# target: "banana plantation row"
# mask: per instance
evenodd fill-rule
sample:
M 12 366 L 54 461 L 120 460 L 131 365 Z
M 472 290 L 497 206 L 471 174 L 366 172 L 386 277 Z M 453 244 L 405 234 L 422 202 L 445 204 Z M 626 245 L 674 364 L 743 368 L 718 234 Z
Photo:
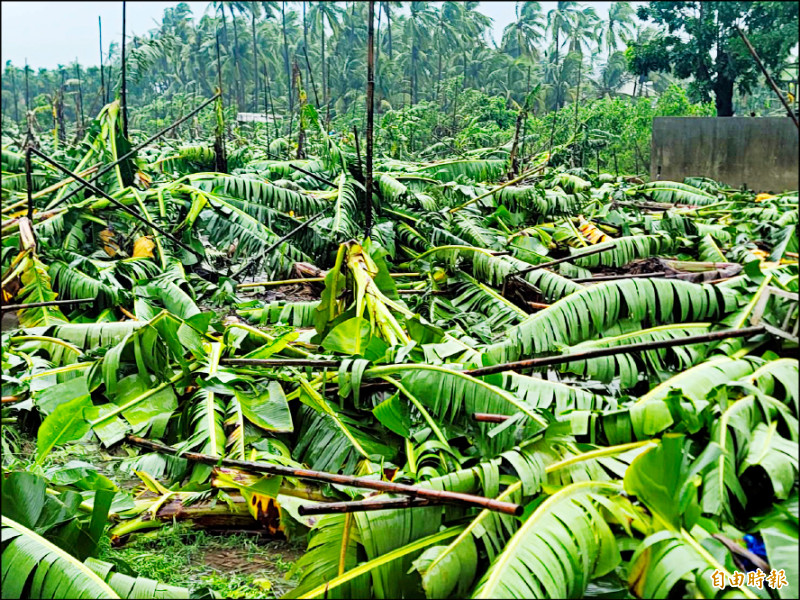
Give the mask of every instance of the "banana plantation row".
M 105 107 L 76 146 L 31 150 L 29 175 L 21 144 L 2 149 L 2 396 L 2 595 L 6 598 L 189 597 L 203 592 L 153 581 L 100 559 L 100 550 L 186 521 L 196 527 L 248 529 L 308 543 L 294 570 L 293 598 L 796 597 L 798 586 L 798 192 L 769 195 L 731 189 L 707 178 L 650 182 L 570 167 L 571 144 L 522 160 L 510 146 L 478 149 L 457 160 L 424 163 L 375 158 L 374 224 L 366 231 L 365 175 L 358 149 L 333 140 L 312 108 L 304 107 L 307 159 L 280 161 L 258 137 L 220 161 L 221 146 L 157 142 L 131 154 L 116 100 Z M 113 474 L 90 462 L 62 464 L 57 453 L 78 444 L 122 458 Z M 134 490 L 119 485 L 122 475 L 139 478 Z

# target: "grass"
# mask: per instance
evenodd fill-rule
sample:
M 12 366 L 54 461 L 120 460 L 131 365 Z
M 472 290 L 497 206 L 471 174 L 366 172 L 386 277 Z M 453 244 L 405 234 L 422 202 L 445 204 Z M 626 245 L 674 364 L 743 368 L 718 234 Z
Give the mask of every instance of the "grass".
M 212 535 L 200 530 L 194 530 L 184 523 L 160 528 L 157 532 L 135 536 L 123 548 L 113 548 L 107 543 L 102 549 L 100 558 L 119 565 L 123 571 L 127 566 L 138 575 L 158 580 L 167 584 L 188 587 L 191 591 L 207 587 L 223 598 L 278 598 L 295 586 L 294 582 L 286 580 L 285 575 L 294 563 L 290 560 L 301 550 L 282 540 L 260 542 L 245 534 L 233 534 L 224 536 Z
M 102 539 L 98 558 L 115 564 L 120 572 L 154 579 L 167 584 L 186 587 L 195 593 L 205 588 L 222 598 L 279 598 L 297 584 L 284 577 L 304 548 L 283 540 L 264 540 L 245 534 L 211 534 L 185 523 L 175 523 L 147 533 L 134 534 L 127 544 L 118 548 L 112 547 L 108 536 Z M 118 464 L 128 455 L 119 450 L 110 455 L 95 444 L 72 444 L 53 450 L 40 468 L 43 472 L 49 468 L 63 465 L 74 460 L 89 462 L 123 489 L 128 489 L 140 482 L 138 478 L 119 469 Z M 29 434 L 17 432 L 14 427 L 7 427 L 3 437 L 3 457 L 6 468 L 22 469 L 31 468 L 35 450 L 35 442 Z

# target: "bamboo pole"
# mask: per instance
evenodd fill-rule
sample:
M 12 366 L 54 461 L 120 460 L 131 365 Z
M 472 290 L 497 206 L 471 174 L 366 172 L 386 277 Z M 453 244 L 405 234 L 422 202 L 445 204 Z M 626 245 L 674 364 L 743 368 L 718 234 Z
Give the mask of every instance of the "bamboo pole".
M 224 358 L 220 360 L 220 364 L 267 367 L 298 366 L 308 367 L 329 368 L 338 368 L 341 361 L 324 359 L 302 359 L 298 358 L 264 359 L 230 358 Z
M 506 514 L 520 516 L 525 508 L 520 505 L 469 494 L 439 490 L 422 487 L 311 470 L 292 468 L 281 465 L 229 459 L 192 452 L 179 452 L 177 449 L 136 436 L 128 434 L 125 438 L 129 443 L 160 453 L 176 456 L 195 462 L 216 466 L 221 465 L 253 472 L 299 478 L 314 481 L 319 481 L 406 495 L 411 497 L 437 501 L 444 503 L 474 506 Z
M 58 300 L 43 302 L 38 302 L 23 304 L 8 304 L 0 307 L 0 311 L 4 311 L 21 310 L 31 308 L 49 306 L 56 306 L 94 302 L 96 298 L 84 298 L 86 299 L 66 300 Z
M 508 415 L 504 415 L 487 413 L 476 413 L 478 412 L 472 414 L 473 420 L 480 422 L 497 423 L 501 423 L 510 417 Z
M 462 371 L 473 378 L 512 370 L 529 369 L 600 357 L 632 352 L 638 352 L 670 347 L 689 345 L 739 337 L 745 337 L 765 332 L 766 328 L 761 325 L 738 329 L 729 329 L 698 335 L 666 340 L 651 341 L 590 350 L 576 353 L 535 358 Z M 303 366 L 325 368 L 338 368 L 341 363 L 336 360 L 304 359 L 222 359 L 221 363 L 264 367 L 287 366 Z M 368 384 L 373 389 L 377 389 L 382 383 Z M 364 373 L 364 378 L 370 378 L 369 370 Z
M 302 505 L 298 506 L 298 511 L 301 516 L 329 514 L 334 513 L 347 513 L 373 511 L 379 510 L 412 508 L 435 505 L 440 504 L 426 499 L 409 498 L 403 498 L 384 500 L 374 500 L 329 502 L 313 505 Z
M 689 336 L 667 340 L 643 342 L 605 348 L 601 348 L 569 354 L 547 357 L 543 357 L 507 363 L 464 371 L 471 376 L 476 377 L 499 373 L 510 370 L 528 369 L 567 363 L 575 361 L 614 355 L 623 353 L 638 352 L 669 347 L 690 345 L 700 343 L 704 343 L 731 338 L 744 337 L 766 332 L 762 325 L 739 329 L 728 329 L 695 336 Z
M 300 278 L 295 279 L 258 282 L 252 282 L 235 285 L 239 289 L 258 287 L 267 287 L 305 283 L 314 283 L 324 281 L 324 276 L 322 277 Z M 390 277 L 394 278 L 407 277 L 420 277 L 422 273 L 412 272 L 410 273 L 391 273 Z
M 43 153 L 35 149 L 31 149 L 29 150 L 50 164 L 56 167 L 86 187 L 95 194 L 104 198 L 119 208 L 130 214 L 132 216 L 148 225 L 181 247 L 202 259 L 204 258 L 202 254 L 182 242 L 171 234 L 142 216 L 71 171 L 67 169 Z
M 622 274 L 603 276 L 580 278 L 571 279 L 572 281 L 578 283 L 595 282 L 635 278 L 655 278 L 659 277 L 670 278 L 675 278 L 675 275 L 669 275 L 665 272 L 649 272 L 651 273 L 629 274 Z

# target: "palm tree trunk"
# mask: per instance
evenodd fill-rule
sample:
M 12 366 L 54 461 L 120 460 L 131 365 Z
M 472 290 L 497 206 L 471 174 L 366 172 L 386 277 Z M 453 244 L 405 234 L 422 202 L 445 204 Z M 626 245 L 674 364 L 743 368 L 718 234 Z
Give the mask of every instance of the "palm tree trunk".
M 304 157 L 303 149 L 305 136 L 305 121 L 303 113 L 303 108 L 305 103 L 304 99 L 305 95 L 302 88 L 301 72 L 296 60 L 293 63 L 293 69 L 295 85 L 298 91 L 299 100 L 298 109 L 298 144 L 296 156 L 298 160 Z
M 389 59 L 392 60 L 393 58 L 392 33 L 391 35 L 391 14 L 390 7 L 388 3 L 384 3 L 386 12 L 387 22 L 387 36 L 389 55 Z
M 321 25 L 321 30 L 320 34 L 321 40 L 321 51 L 322 73 L 323 100 L 326 110 L 326 117 L 325 119 L 326 129 L 328 128 L 330 121 L 330 112 L 328 96 L 328 84 L 326 66 L 325 45 L 324 16 L 324 12 L 320 17 Z
M 29 68 L 27 62 L 27 58 L 25 61 L 25 66 L 24 70 L 25 74 L 25 105 L 26 113 L 30 110 L 30 106 L 29 83 L 29 77 L 28 79 Z
M 100 62 L 101 89 L 102 105 L 106 105 L 107 101 L 105 81 L 105 76 L 103 62 L 102 28 L 101 16 L 98 16 L 99 38 Z
M 275 114 L 273 98 L 272 99 L 270 80 L 267 67 L 265 63 L 264 68 L 264 74 L 266 91 L 269 102 L 271 114 L 272 119 L 275 130 L 275 137 L 276 139 L 280 137 L 277 120 Z
M 256 111 L 257 109 L 259 96 L 258 91 L 258 60 L 257 49 L 256 26 L 255 12 L 251 12 L 252 31 L 254 66 L 253 70 L 254 80 L 254 99 L 253 110 Z M 265 117 L 266 119 L 266 112 Z
M 84 117 L 83 106 L 82 87 L 80 69 L 76 56 L 76 78 L 78 81 L 78 93 L 76 105 L 76 113 L 78 113 L 80 118 L 77 137 L 81 137 L 80 136 L 84 128 Z M 76 114 L 77 118 L 78 114 Z
M 303 6 L 303 21 L 304 51 L 307 74 L 313 90 L 316 106 L 319 107 L 319 99 L 316 86 L 313 78 L 313 74 L 308 55 L 308 39 L 307 35 L 308 31 L 306 16 L 306 4 L 304 1 Z
M 64 85 L 65 77 L 63 69 L 61 72 L 61 84 L 57 96 L 56 113 L 58 124 L 58 141 L 64 143 L 66 142 L 66 136 L 64 108 Z
M 293 104 L 292 87 L 291 74 L 289 62 L 289 50 L 286 29 L 286 2 L 283 0 L 281 9 L 282 19 L 282 30 L 284 46 L 284 63 L 286 74 L 288 103 L 290 118 L 290 129 L 288 133 L 290 136 L 291 132 L 291 122 L 293 110 Z
M 556 110 L 560 110 L 561 106 L 561 95 L 560 86 L 562 74 L 562 69 L 558 66 L 559 58 L 559 28 L 556 28 L 555 35 L 555 57 L 556 65 L 558 68 L 558 76 L 556 100 Z
M 14 104 L 14 113 L 15 123 L 19 124 L 18 106 L 17 95 L 15 71 L 11 71 L 11 77 L 12 89 Z
M 436 101 L 439 105 L 441 84 L 442 64 L 441 34 L 443 26 L 443 13 L 440 9 L 439 28 L 437 32 L 437 39 L 438 61 L 437 78 Z
M 227 21 L 224 8 L 224 3 L 220 1 L 220 13 L 222 22 L 223 30 L 224 43 L 228 51 L 230 51 L 230 45 L 227 27 Z M 228 95 L 229 104 L 233 104 L 232 99 L 235 92 L 235 81 Z
M 216 102 L 215 110 L 216 114 L 215 139 L 214 147 L 215 153 L 215 171 L 223 173 L 227 173 L 227 162 L 226 149 L 224 141 L 224 112 L 222 88 L 221 59 L 220 54 L 219 34 L 216 30 L 216 49 L 218 86 L 220 94 Z
M 123 0 L 123 6 L 122 45 L 121 68 L 121 106 L 122 116 L 123 134 L 126 139 L 128 138 L 127 98 L 126 87 L 126 39 L 126 4 Z
M 234 42 L 233 55 L 235 68 L 238 75 L 236 90 L 237 100 L 237 109 L 241 112 L 244 101 L 244 79 L 240 63 L 238 59 L 238 28 L 233 9 L 230 5 L 228 10 L 230 11 L 233 24 L 234 36 Z
M 526 155 L 525 150 L 526 150 L 527 134 L 527 112 L 526 112 L 523 123 L 522 142 L 521 152 L 522 160 L 524 161 Z M 531 67 L 529 63 L 527 72 L 526 95 L 525 100 L 527 105 L 528 96 L 530 93 L 530 89 Z M 535 110 L 534 113 L 535 116 Z
M 417 70 L 416 66 L 418 54 L 418 50 L 416 46 L 416 37 L 414 37 L 414 44 L 412 47 L 412 54 L 411 58 L 412 68 L 412 89 L 413 93 L 412 106 L 418 101 L 417 76 Z
M 579 122 L 579 117 L 578 113 L 580 101 L 580 92 L 582 69 L 582 54 L 579 53 L 579 61 L 578 78 L 576 94 L 575 103 L 575 129 L 576 135 L 578 130 Z
M 366 149 L 366 179 L 365 183 L 366 195 L 365 237 L 371 236 L 373 217 L 372 213 L 373 161 L 373 136 L 374 116 L 373 112 L 374 88 L 374 0 L 370 0 L 368 10 L 367 70 L 367 83 L 366 98 L 367 102 Z
M 375 33 L 375 70 L 376 78 L 378 77 L 378 73 L 380 50 L 380 26 L 383 6 L 383 2 L 379 2 L 379 6 L 378 15 Z

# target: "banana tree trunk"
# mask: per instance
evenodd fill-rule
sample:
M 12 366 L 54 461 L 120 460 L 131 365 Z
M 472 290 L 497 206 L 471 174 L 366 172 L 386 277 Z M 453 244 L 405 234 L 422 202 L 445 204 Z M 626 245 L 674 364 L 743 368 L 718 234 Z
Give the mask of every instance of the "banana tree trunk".
M 580 60 L 579 61 L 578 78 L 576 94 L 575 103 L 575 129 L 576 135 L 579 125 L 579 115 L 580 93 L 582 70 L 582 54 L 579 53 Z

